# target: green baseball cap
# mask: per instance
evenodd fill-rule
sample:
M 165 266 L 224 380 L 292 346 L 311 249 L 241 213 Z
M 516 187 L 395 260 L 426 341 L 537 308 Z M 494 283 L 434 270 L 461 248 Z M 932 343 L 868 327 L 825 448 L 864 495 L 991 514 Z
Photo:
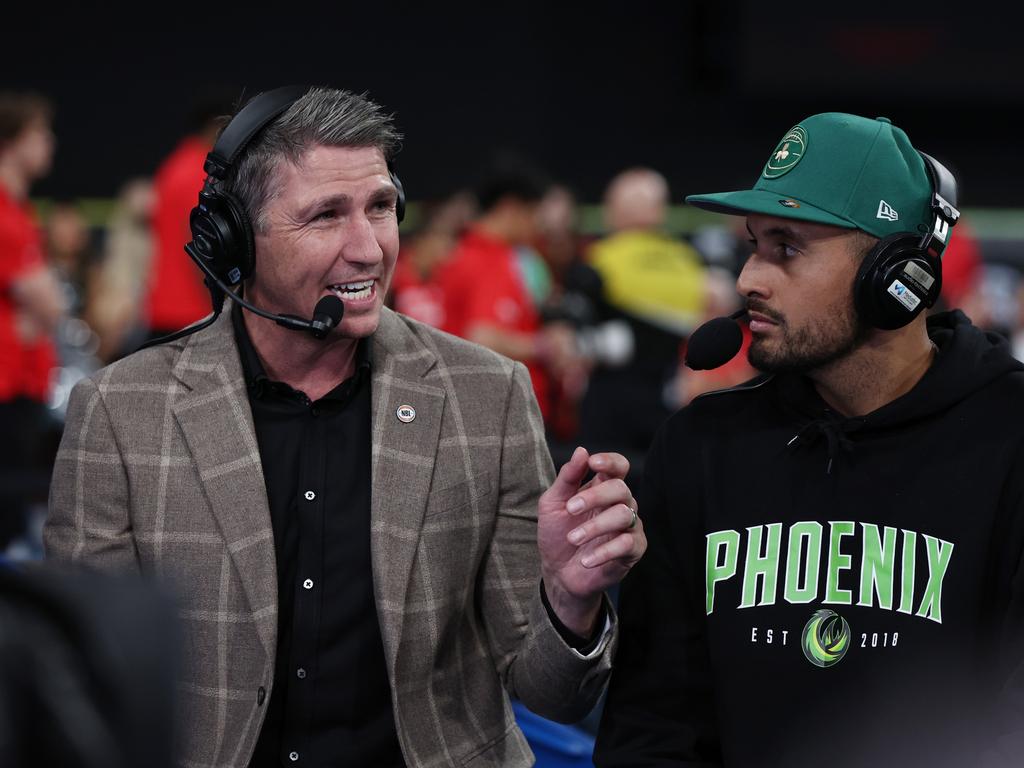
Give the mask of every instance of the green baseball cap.
M 735 215 L 754 213 L 858 229 L 880 238 L 899 232 L 921 232 L 932 228 L 931 184 L 922 158 L 911 144 L 906 134 L 884 117 L 870 119 L 843 113 L 824 113 L 809 117 L 788 131 L 772 152 L 753 188 L 749 190 L 687 196 L 685 202 L 712 211 Z

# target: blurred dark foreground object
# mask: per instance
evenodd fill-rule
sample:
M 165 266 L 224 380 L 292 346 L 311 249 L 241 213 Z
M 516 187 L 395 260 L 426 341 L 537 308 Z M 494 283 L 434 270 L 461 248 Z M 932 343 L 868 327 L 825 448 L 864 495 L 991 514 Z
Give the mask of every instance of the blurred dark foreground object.
M 0 560 L 0 767 L 52 766 L 72 768 L 170 768 L 173 764 L 174 683 L 178 653 L 178 634 L 171 602 L 154 588 L 138 579 L 117 578 L 86 571 L 52 569 L 50 565 L 14 569 Z

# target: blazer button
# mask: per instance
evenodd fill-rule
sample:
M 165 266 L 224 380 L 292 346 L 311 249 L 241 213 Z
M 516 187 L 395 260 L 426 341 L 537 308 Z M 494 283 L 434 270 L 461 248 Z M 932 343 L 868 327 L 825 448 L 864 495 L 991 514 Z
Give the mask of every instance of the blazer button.
M 257 700 L 258 706 L 263 706 L 266 696 L 266 691 L 264 686 L 260 686 L 257 693 Z

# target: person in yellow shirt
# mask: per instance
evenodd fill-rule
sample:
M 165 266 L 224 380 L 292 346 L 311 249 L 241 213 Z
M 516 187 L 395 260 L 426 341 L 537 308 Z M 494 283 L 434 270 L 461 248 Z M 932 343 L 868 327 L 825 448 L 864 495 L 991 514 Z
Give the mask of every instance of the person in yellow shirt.
M 680 348 L 692 329 L 702 321 L 708 308 L 711 281 L 696 249 L 663 232 L 669 201 L 669 187 L 662 174 L 647 168 L 632 168 L 614 177 L 605 192 L 603 216 L 609 235 L 591 245 L 587 253 L 587 263 L 601 279 L 596 313 L 603 326 L 616 328 L 618 333 L 603 335 L 618 342 L 604 345 L 607 354 L 597 355 L 587 390 L 580 404 L 580 439 L 615 448 L 627 455 L 640 457 L 646 451 L 660 423 L 681 405 L 674 383 L 679 372 Z

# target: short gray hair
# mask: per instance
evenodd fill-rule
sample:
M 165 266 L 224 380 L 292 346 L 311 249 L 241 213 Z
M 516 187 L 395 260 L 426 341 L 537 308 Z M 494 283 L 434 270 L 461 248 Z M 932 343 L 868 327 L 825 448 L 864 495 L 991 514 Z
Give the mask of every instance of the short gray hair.
M 260 132 L 247 147 L 223 184 L 223 189 L 239 200 L 256 230 L 266 232 L 266 205 L 277 193 L 277 170 L 282 159 L 298 166 L 305 152 L 316 146 L 345 147 L 373 147 L 380 149 L 389 165 L 400 148 L 402 137 L 394 125 L 393 117 L 365 95 L 337 89 L 313 88 L 295 102 L 281 115 Z

